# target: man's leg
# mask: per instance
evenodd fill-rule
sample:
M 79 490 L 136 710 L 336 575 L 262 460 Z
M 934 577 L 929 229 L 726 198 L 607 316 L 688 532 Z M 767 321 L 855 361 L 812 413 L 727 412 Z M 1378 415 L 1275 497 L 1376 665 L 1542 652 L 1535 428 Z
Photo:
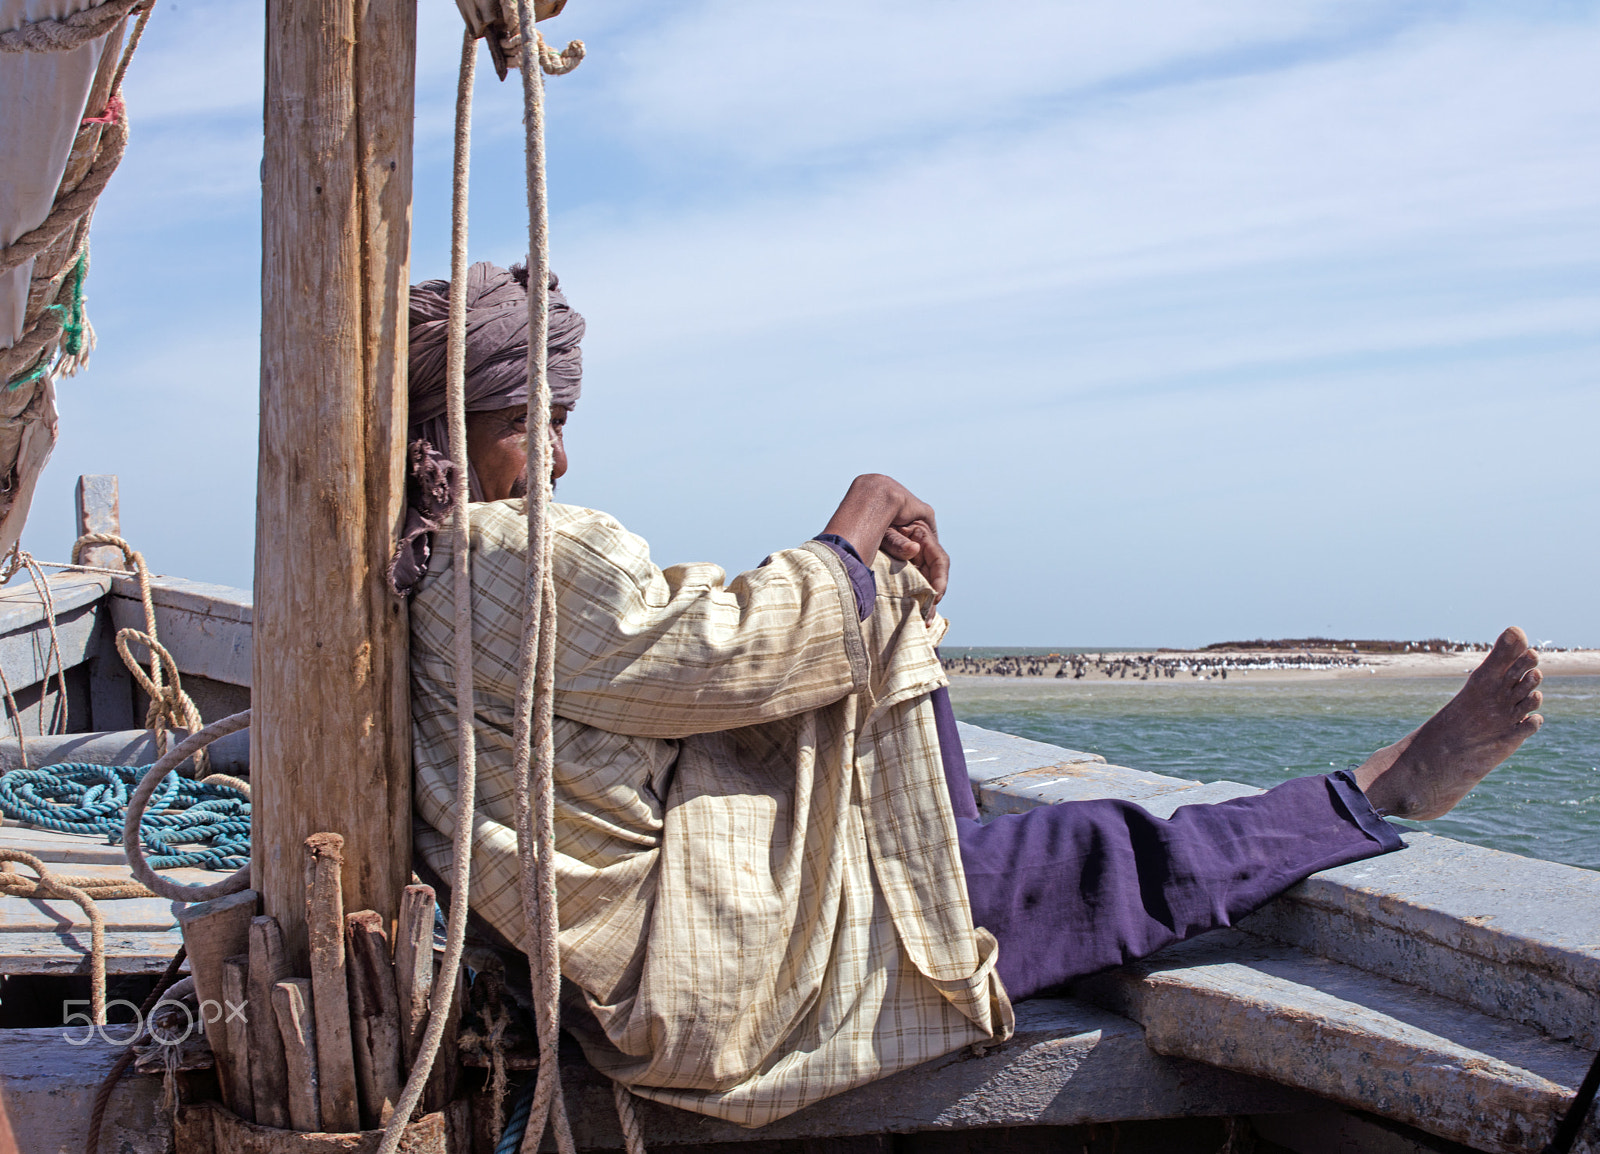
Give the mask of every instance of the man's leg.
M 1182 807 L 1165 821 L 1132 804 L 1113 800 L 1064 803 L 978 825 L 958 741 L 945 740 L 954 718 L 940 718 L 940 737 L 975 923 L 992 931 L 1001 944 L 999 971 L 1014 999 L 1132 959 L 1206 930 L 1227 925 L 1311 873 L 1400 847 L 1398 836 L 1373 808 L 1402 816 L 1434 817 L 1446 812 L 1540 725 L 1537 660 L 1520 630 L 1508 630 L 1456 698 L 1412 735 L 1374 755 L 1355 773 L 1292 780 L 1260 795 L 1217 804 Z M 947 713 L 948 702 L 935 697 L 936 712 Z
M 1184 806 L 1162 820 L 1133 803 L 1111 799 L 1063 803 L 995 818 L 986 825 L 958 821 L 963 865 L 975 922 L 995 935 L 1000 944 L 998 970 L 1013 1000 L 1137 958 L 1207 930 L 1227 926 L 1311 873 L 1402 847 L 1397 832 L 1375 814 L 1347 774 L 1294 779 L 1262 794 L 1215 804 Z

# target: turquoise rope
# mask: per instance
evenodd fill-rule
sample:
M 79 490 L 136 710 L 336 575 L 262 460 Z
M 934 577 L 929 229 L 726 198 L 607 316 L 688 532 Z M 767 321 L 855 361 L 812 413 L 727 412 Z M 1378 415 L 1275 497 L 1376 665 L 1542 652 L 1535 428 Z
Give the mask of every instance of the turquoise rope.
M 72 357 L 81 353 L 85 345 L 86 319 L 85 298 L 83 289 L 87 271 L 87 252 L 79 255 L 67 277 L 66 284 L 69 290 L 70 303 L 66 305 L 56 304 L 46 306 L 46 310 L 64 316 L 59 352 Z M 5 388 L 11 391 L 25 384 L 39 380 L 49 371 L 56 358 L 42 353 L 40 362 L 29 372 L 10 381 Z
M 174 770 L 158 785 L 141 823 L 141 839 L 152 869 L 187 867 L 232 871 L 249 864 L 251 803 L 241 791 L 229 785 L 203 783 L 179 776 Z M 0 777 L 0 813 L 11 819 L 58 832 L 104 837 L 109 845 L 120 843 L 129 796 L 150 767 L 106 766 L 74 762 L 27 770 L 14 770 Z

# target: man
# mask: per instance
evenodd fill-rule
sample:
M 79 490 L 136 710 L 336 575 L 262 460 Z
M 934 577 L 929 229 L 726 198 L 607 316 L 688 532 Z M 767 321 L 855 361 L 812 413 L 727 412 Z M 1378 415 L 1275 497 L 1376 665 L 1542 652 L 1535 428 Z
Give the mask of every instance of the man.
M 642 1095 L 752 1126 L 963 1046 L 1009 1036 L 1013 1001 L 1231 921 L 1312 872 L 1402 846 L 1383 816 L 1439 817 L 1540 725 L 1537 660 L 1519 630 L 1508 630 L 1456 698 L 1428 723 L 1350 772 L 1293 780 L 1256 797 L 1179 809 L 1168 821 L 1116 800 L 1069 803 L 979 823 L 936 650 L 946 624 L 935 612 L 950 573 L 933 510 L 890 477 L 859 476 L 819 535 L 731 580 L 709 564 L 656 568 L 645 544 L 603 513 L 561 504 L 551 506 L 557 608 L 555 817 L 563 970 L 573 994 L 566 1020 L 593 1064 Z M 475 504 L 469 506 L 479 774 L 471 900 L 473 912 L 509 942 L 522 941 L 510 769 L 524 558 L 526 277 L 481 263 L 468 274 L 468 452 Z M 428 537 L 447 514 L 449 463 L 433 418 L 442 411 L 444 282 L 427 282 L 412 289 L 411 375 L 416 503 L 393 573 L 415 593 L 411 617 L 418 855 L 440 876 L 449 876 L 455 780 L 451 545 Z M 552 291 L 553 482 L 568 470 L 561 430 L 580 393 L 582 320 Z

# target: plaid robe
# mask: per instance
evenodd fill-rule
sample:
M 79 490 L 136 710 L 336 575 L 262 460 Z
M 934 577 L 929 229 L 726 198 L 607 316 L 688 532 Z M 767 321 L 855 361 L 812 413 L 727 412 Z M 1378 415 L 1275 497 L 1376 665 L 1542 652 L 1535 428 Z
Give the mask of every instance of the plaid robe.
M 972 921 L 928 694 L 945 680 L 933 648 L 946 623 L 922 617 L 932 590 L 913 567 L 879 558 L 877 604 L 862 622 L 844 566 L 827 546 L 810 541 L 727 583 L 715 565 L 653 566 L 645 543 L 599 511 L 551 506 L 557 602 L 555 822 L 563 973 L 585 998 L 593 1020 L 568 1019 L 593 1065 L 645 1097 L 752 1126 L 969 1044 L 1003 1040 L 1013 1029 L 1012 1009 L 994 969 L 997 944 Z M 471 906 L 512 942 L 522 941 L 510 752 L 527 532 L 520 500 L 470 505 L 478 768 Z M 418 852 L 443 877 L 449 874 L 455 776 L 451 545 L 443 533 L 413 608 L 411 654 Z

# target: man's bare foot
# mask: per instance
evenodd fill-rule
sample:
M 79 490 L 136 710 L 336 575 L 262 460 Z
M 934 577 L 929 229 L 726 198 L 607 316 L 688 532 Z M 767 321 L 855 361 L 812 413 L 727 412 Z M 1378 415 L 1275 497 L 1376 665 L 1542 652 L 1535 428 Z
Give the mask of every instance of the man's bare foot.
M 1389 816 L 1431 820 L 1447 813 L 1480 781 L 1542 725 L 1543 718 L 1535 712 L 1542 700 L 1537 654 L 1529 647 L 1525 632 L 1513 626 L 1502 633 L 1489 655 L 1468 679 L 1462 690 L 1431 719 L 1395 744 L 1375 752 L 1355 773 L 1357 783 L 1377 810 Z

